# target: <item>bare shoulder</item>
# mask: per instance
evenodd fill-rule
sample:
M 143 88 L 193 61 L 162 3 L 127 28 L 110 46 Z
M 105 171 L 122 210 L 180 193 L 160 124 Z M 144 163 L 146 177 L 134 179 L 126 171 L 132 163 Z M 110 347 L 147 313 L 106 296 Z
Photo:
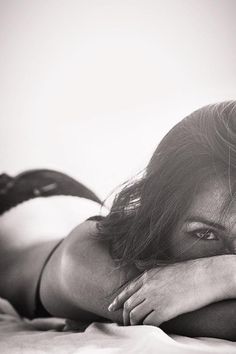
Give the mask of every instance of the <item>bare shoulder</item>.
M 97 222 L 88 220 L 89 221 L 85 221 L 74 228 L 67 237 L 65 241 L 70 242 L 82 241 L 86 242 L 90 242 L 95 239 L 95 238 L 97 234 Z
M 98 274 L 101 276 L 113 273 L 116 268 L 116 265 L 110 254 L 109 249 L 108 243 L 101 240 L 98 234 L 97 225 L 97 221 L 85 221 L 85 222 L 77 226 L 67 237 L 64 242 L 62 253 L 62 258 L 63 262 L 66 266 L 67 270 L 72 269 L 80 269 L 80 273 L 83 278 L 85 274 L 89 277 L 94 277 L 94 274 L 97 274 L 96 279 L 100 278 Z M 94 278 L 94 285 L 96 282 Z
M 97 230 L 95 221 L 87 221 L 78 225 L 64 240 L 52 256 L 46 266 L 42 277 L 40 293 L 41 300 L 48 312 L 56 316 L 71 318 L 87 318 L 88 314 L 95 313 L 103 316 L 103 312 L 100 313 L 101 303 L 103 304 L 104 300 L 98 301 L 99 288 L 101 294 L 100 299 L 110 290 L 110 284 L 107 280 L 105 265 L 109 262 L 109 254 L 96 239 Z M 105 283 L 104 290 L 100 285 Z
M 101 242 L 98 235 L 97 225 L 97 221 L 85 221 L 72 230 L 66 238 L 64 242 L 64 248 L 72 255 L 76 255 L 76 259 L 78 255 L 88 257 L 90 253 L 92 256 L 95 253 L 101 252 L 104 249 L 107 253 L 107 248 L 103 241 Z
M 91 279 L 91 289 L 96 289 L 102 285 L 104 290 L 105 288 L 107 293 L 112 292 L 126 282 L 133 274 L 133 269 L 123 267 L 119 268 L 109 252 L 109 246 L 108 242 L 100 239 L 97 228 L 97 222 L 93 221 L 87 221 L 77 226 L 68 236 L 64 247 L 64 263 L 66 266 L 66 271 L 70 270 L 71 274 L 73 269 L 77 269 L 77 275 L 84 279 Z M 88 280 L 86 280 L 87 284 Z
M 113 299 L 117 290 L 125 283 L 129 273 L 127 270 L 118 268 L 110 254 L 107 242 L 101 241 L 98 234 L 97 229 L 96 222 L 92 221 L 86 221 L 78 226 L 68 235 L 50 261 L 43 277 L 43 285 L 41 288 L 41 298 L 46 309 L 51 313 L 58 316 L 72 318 L 95 318 L 90 314 L 95 314 L 101 317 L 110 318 L 114 320 L 120 320 L 121 313 L 112 313 L 107 310 L 109 304 Z

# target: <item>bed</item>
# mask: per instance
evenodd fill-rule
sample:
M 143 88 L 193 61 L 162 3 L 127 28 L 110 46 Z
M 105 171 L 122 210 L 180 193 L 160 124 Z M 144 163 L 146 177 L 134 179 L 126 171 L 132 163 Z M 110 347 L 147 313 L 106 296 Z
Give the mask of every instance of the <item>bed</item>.
M 202 353 L 221 353 L 225 354 L 236 353 L 236 343 L 229 341 L 210 338 L 190 338 L 181 336 L 165 334 L 161 329 L 151 326 L 141 326 L 125 327 L 112 323 L 92 323 L 86 328 L 82 327 L 79 323 L 56 318 L 40 318 L 32 320 L 21 318 L 9 303 L 5 299 L 0 299 L 0 354 L 35 353 L 79 353 L 83 354 L 94 353 L 107 353 L 111 354 L 124 353 L 155 353 L 162 354 L 177 353 L 181 354 Z M 45 239 L 52 238 L 64 235 L 71 229 L 89 216 L 101 213 L 100 207 L 93 202 L 80 198 L 60 196 L 56 196 L 48 198 L 36 198 L 23 203 L 0 216 L 0 229 L 1 237 L 18 237 L 17 233 L 24 233 L 26 243 L 33 242 L 38 233 Z M 65 213 L 68 215 L 66 225 L 63 217 Z M 30 221 L 26 224 L 21 222 L 26 218 Z M 40 231 L 37 225 L 41 225 Z
M 174 353 L 178 354 L 217 353 L 225 354 L 236 353 L 236 343 L 228 341 L 210 338 L 190 338 L 173 335 L 169 336 L 160 329 L 152 326 L 143 326 L 123 327 L 113 323 L 92 323 L 84 330 L 76 330 L 63 320 L 58 318 L 28 320 L 20 318 L 18 315 L 5 300 L 0 299 L 0 354 L 35 353 L 81 353 L 79 354 L 104 353 L 114 354 L 121 353 L 136 353 L 149 354 L 153 353 L 164 354 Z

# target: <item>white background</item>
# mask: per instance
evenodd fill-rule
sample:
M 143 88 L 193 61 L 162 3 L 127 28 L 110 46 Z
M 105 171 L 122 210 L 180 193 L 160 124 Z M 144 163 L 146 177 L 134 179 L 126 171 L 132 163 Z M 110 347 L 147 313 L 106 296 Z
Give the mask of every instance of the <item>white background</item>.
M 66 172 L 77 178 L 94 190 L 102 199 L 116 186 L 137 172 L 145 166 L 158 142 L 175 123 L 192 111 L 208 103 L 236 98 L 236 0 L 228 0 L 68 0 L 0 0 L 0 171 L 14 174 L 28 168 L 48 167 Z

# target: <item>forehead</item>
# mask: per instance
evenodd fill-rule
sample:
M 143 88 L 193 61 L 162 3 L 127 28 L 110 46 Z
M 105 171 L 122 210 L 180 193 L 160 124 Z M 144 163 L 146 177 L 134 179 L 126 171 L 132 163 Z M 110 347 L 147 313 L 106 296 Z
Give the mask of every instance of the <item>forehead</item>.
M 231 200 L 231 196 L 228 182 L 226 178 L 217 178 L 215 177 L 208 180 L 200 185 L 197 191 L 193 197 L 192 201 L 188 210 L 186 214 L 193 216 L 197 216 L 206 218 L 213 221 L 219 221 L 223 216 L 226 208 L 228 213 L 236 213 L 236 202 Z M 230 207 L 227 209 L 228 205 Z

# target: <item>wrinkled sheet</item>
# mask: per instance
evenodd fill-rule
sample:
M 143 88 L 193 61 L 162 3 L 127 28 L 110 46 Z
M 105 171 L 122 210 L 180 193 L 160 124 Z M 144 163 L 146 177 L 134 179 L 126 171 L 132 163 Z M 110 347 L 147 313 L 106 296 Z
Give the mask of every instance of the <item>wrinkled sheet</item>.
M 55 353 L 59 354 L 64 353 L 94 354 L 99 353 L 115 354 L 119 353 L 126 354 L 140 353 L 145 354 L 150 354 L 154 353 L 161 354 L 179 354 L 216 353 L 227 354 L 236 353 L 236 343 L 228 341 L 211 338 L 192 338 L 177 336 L 169 336 L 160 329 L 152 326 L 143 326 L 123 327 L 113 323 L 93 323 L 87 327 L 84 332 L 78 332 L 67 329 L 65 332 L 65 321 L 61 319 L 41 319 L 29 320 L 20 318 L 17 314 L 6 301 L 0 299 L 0 353 L 3 354 L 33 353 L 31 354 Z

